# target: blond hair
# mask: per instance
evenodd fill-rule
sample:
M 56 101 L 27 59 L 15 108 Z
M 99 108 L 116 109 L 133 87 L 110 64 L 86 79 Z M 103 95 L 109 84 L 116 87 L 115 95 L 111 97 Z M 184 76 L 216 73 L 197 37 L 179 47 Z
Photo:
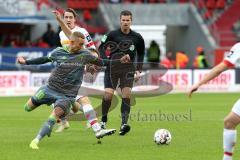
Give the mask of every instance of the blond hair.
M 85 39 L 85 36 L 80 32 L 76 31 L 72 33 L 73 36 L 77 38 Z

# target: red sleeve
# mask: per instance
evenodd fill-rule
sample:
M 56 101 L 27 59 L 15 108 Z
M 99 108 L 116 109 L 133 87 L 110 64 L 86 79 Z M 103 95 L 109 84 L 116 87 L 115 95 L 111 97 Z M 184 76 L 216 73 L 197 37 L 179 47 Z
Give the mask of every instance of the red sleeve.
M 94 46 L 95 49 L 95 47 L 94 42 L 92 41 L 85 46 L 88 48 L 89 48 L 93 46 Z
M 231 62 L 227 60 L 223 60 L 223 63 L 226 65 L 228 66 L 226 67 L 233 68 L 235 65 L 231 63 Z

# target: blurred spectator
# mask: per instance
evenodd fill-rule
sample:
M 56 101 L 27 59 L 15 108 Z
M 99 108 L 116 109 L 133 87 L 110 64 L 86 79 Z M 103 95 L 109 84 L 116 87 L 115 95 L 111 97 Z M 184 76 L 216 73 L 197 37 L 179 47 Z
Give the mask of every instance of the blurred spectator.
M 221 10 L 225 8 L 226 4 L 226 0 L 218 0 L 216 4 L 216 8 Z
M 25 45 L 24 47 L 31 48 L 32 46 L 32 42 L 30 40 L 26 40 Z
M 159 46 L 156 41 L 152 40 L 154 41 L 151 41 L 150 46 L 147 51 L 147 61 L 150 62 L 151 62 L 151 67 L 158 66 L 159 62 L 160 62 L 160 58 L 161 52 Z
M 186 52 L 180 51 L 176 53 L 176 68 L 179 69 L 186 68 L 189 61 L 189 59 L 187 55 L 184 53 Z
M 0 34 L 0 47 L 2 47 L 3 46 L 4 36 L 3 34 Z
M 45 48 L 49 48 L 49 47 L 48 43 L 44 42 L 42 38 L 39 38 L 37 44 L 36 42 L 36 47 Z
M 8 47 L 17 48 L 19 47 L 16 42 L 16 41 L 12 40 L 10 43 L 10 46 Z
M 238 20 L 236 21 L 238 22 L 235 22 L 232 28 L 233 32 L 235 33 L 238 40 L 240 40 L 240 19 Z
M 168 68 L 175 68 L 175 66 L 176 62 L 174 57 L 173 52 L 169 51 L 171 52 L 167 52 L 166 57 L 162 60 L 160 64 L 165 67 Z
M 49 6 L 50 4 L 48 0 L 37 0 L 37 7 L 38 11 L 41 9 L 42 5 L 46 5 Z
M 197 54 L 197 55 L 194 60 L 193 66 L 195 67 L 193 68 L 197 68 L 202 69 L 207 68 L 209 67 L 207 62 L 206 60 L 205 53 L 203 47 L 199 46 L 196 48 Z
M 51 47 L 55 47 L 56 45 L 55 37 L 55 33 L 51 25 L 51 24 L 48 23 L 47 26 L 47 30 L 43 35 L 43 41 L 47 43 L 49 43 L 47 44 Z

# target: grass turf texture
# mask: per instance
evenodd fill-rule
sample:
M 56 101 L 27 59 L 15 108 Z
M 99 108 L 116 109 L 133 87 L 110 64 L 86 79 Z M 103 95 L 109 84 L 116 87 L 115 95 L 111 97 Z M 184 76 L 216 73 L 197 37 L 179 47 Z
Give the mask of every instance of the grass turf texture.
M 71 128 L 62 133 L 53 133 L 50 138 L 46 137 L 39 143 L 40 150 L 33 150 L 29 148 L 29 144 L 36 135 L 43 123 L 47 118 L 51 111 L 50 107 L 43 106 L 30 113 L 25 112 L 23 106 L 29 97 L 14 97 L 0 98 L 0 160 L 40 160 L 44 159 L 59 160 L 65 159 L 70 160 L 80 159 L 97 160 L 101 159 L 128 160 L 144 160 L 148 159 L 175 160 L 218 160 L 222 158 L 222 141 L 223 119 L 231 109 L 234 103 L 238 98 L 240 94 L 197 94 L 190 100 L 183 94 L 172 94 L 157 97 L 145 98 L 138 98 L 136 106 L 132 106 L 132 114 L 130 118 L 131 131 L 124 137 L 119 136 L 117 131 L 115 135 L 103 138 L 102 143 L 98 144 L 91 129 L 86 130 L 84 121 L 79 121 L 70 122 Z M 160 128 L 166 128 L 172 133 L 172 143 L 167 146 L 159 146 L 153 143 L 153 133 Z M 108 128 L 115 128 L 119 130 L 120 124 L 120 107 L 118 107 L 110 113 L 109 118 Z M 240 158 L 240 150 L 237 144 L 235 151 L 235 158 Z M 93 106 L 101 103 L 100 100 L 92 99 Z

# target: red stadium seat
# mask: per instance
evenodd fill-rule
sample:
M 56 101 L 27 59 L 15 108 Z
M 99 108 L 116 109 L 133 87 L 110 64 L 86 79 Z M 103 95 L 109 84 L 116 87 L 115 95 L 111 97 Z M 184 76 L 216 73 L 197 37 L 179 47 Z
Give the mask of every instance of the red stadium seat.
M 156 3 L 158 1 L 156 0 L 149 0 L 148 3 Z
M 205 6 L 205 1 L 204 0 L 200 0 L 197 2 L 197 6 L 199 9 L 203 9 Z
M 166 0 L 159 0 L 160 3 L 166 3 Z
M 180 0 L 177 2 L 182 3 L 188 3 L 190 1 L 188 0 Z
M 219 9 L 224 9 L 226 4 L 226 1 L 224 0 L 218 0 L 216 4 L 216 8 Z
M 124 0 L 121 2 L 126 3 L 132 3 L 132 1 L 130 0 Z
M 85 22 L 86 20 L 86 22 L 91 20 L 92 18 L 91 12 L 87 9 L 86 8 L 83 12 L 83 17 Z
M 212 18 L 211 17 L 213 16 L 213 10 L 212 9 L 208 9 L 205 13 L 204 15 L 204 19 L 208 20 Z
M 207 0 L 206 5 L 207 8 L 210 9 L 215 9 L 216 7 L 216 1 L 214 0 Z
M 69 8 L 78 9 L 96 9 L 98 8 L 99 0 L 67 0 L 67 4 Z
M 134 0 L 134 3 L 143 3 L 143 0 Z

